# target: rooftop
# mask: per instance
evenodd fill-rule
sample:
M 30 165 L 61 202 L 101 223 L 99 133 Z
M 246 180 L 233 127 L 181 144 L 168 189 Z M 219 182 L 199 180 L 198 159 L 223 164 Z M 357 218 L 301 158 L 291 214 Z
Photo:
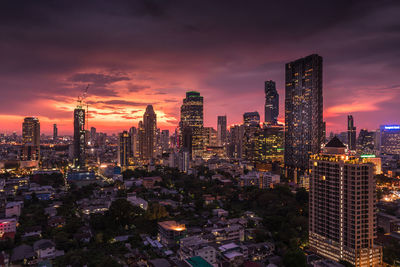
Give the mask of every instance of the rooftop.
M 180 224 L 175 221 L 163 221 L 165 222 L 161 222 L 157 223 L 160 224 L 158 225 L 166 229 L 176 231 L 182 231 L 186 230 L 186 228 L 184 224 Z
M 191 266 L 196 267 L 211 267 L 213 266 L 201 257 L 200 256 L 196 256 L 194 257 L 193 257 L 186 259 L 186 263 L 187 261 Z

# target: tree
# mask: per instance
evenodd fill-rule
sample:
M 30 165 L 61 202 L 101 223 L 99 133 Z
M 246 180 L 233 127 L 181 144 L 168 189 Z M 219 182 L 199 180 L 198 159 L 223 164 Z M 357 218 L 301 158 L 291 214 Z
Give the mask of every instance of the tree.
M 287 251 L 283 258 L 283 262 L 285 267 L 305 267 L 307 266 L 305 253 L 299 249 L 295 249 L 297 250 L 291 250 Z

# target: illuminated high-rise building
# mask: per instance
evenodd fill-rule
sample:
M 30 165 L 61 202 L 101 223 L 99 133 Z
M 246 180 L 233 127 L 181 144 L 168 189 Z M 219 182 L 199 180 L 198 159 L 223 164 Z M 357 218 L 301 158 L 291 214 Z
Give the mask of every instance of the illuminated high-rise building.
M 96 145 L 97 129 L 95 127 L 91 127 L 90 130 L 90 143 L 92 146 Z
M 238 159 L 242 158 L 243 154 L 243 144 L 244 130 L 244 126 L 242 125 L 235 125 L 230 128 L 230 135 L 228 149 L 228 156 L 231 158 Z
M 155 157 L 156 147 L 156 138 L 157 124 L 156 113 L 155 113 L 152 105 L 148 105 L 145 112 L 143 116 L 144 140 L 143 147 L 143 158 L 146 159 L 151 159 Z
M 259 144 L 258 145 L 258 162 L 283 162 L 284 148 L 284 129 L 283 125 L 276 124 L 274 125 L 268 125 L 261 129 L 258 139 Z
M 311 155 L 309 165 L 310 175 L 309 202 L 309 244 L 312 251 L 327 258 L 337 261 L 344 260 L 356 267 L 372 266 L 382 266 L 382 249 L 374 243 L 377 236 L 376 205 L 376 182 L 374 176 L 374 164 L 365 159 L 347 155 L 345 145 L 335 136 L 325 147 L 323 153 Z
M 218 134 L 216 130 L 212 127 L 204 127 L 203 130 L 204 144 L 206 147 L 211 146 L 217 146 L 218 144 Z
M 131 127 L 129 131 L 130 137 L 131 135 L 132 152 L 132 156 L 135 158 L 139 158 L 140 155 L 139 150 L 139 140 L 138 129 L 135 127 Z
M 351 150 L 356 150 L 357 146 L 356 145 L 356 128 L 354 125 L 353 115 L 348 115 L 347 124 L 347 132 L 348 148 Z
M 322 58 L 318 55 L 314 54 L 286 64 L 286 69 L 285 78 L 286 82 L 285 89 L 285 147 L 284 156 L 286 176 L 296 181 L 298 176 L 304 173 L 308 166 L 309 155 L 319 153 L 322 145 L 323 138 L 323 108 L 322 85 Z
M 218 146 L 222 146 L 226 143 L 227 129 L 227 119 L 226 115 L 224 116 L 218 116 L 217 121 L 217 144 Z
M 250 126 L 259 125 L 260 123 L 260 116 L 258 112 L 256 111 L 254 112 L 247 112 L 243 114 L 243 125 L 246 126 Z
M 192 158 L 202 155 L 204 149 L 203 134 L 203 98 L 199 92 L 191 91 L 186 92 L 186 97 L 183 101 L 181 108 L 180 135 L 180 141 L 181 147 L 187 148 L 190 153 Z
M 162 130 L 161 133 L 161 145 L 163 152 L 165 152 L 169 150 L 170 146 L 170 137 L 169 130 Z
M 276 124 L 279 113 L 279 95 L 276 89 L 276 84 L 274 81 L 270 80 L 271 81 L 265 81 L 265 123 L 270 124 Z
M 131 165 L 132 157 L 133 157 L 132 148 L 132 141 L 130 133 L 126 131 L 123 131 L 123 132 L 119 134 L 118 154 L 118 162 L 121 167 L 125 167 Z
M 400 155 L 400 125 L 382 125 L 380 128 L 380 153 L 385 154 L 387 154 Z
M 144 150 L 145 136 L 145 132 L 143 124 L 142 120 L 141 122 L 140 120 L 138 124 L 137 135 L 138 140 L 137 142 L 138 146 L 137 147 L 138 151 L 137 154 L 138 154 L 140 159 L 144 159 L 145 155 L 144 154 Z
M 38 118 L 34 117 L 25 117 L 22 126 L 22 137 L 23 151 L 22 156 L 23 160 L 38 160 L 40 157 L 40 123 Z
M 58 136 L 58 131 L 57 124 L 53 124 L 53 140 L 56 140 Z
M 375 131 L 369 131 L 366 129 L 361 129 L 359 134 L 358 141 L 358 150 L 360 153 L 361 154 L 374 154 L 375 152 Z
M 80 105 L 79 105 L 75 108 L 74 113 L 74 137 L 73 144 L 74 152 L 73 163 L 75 168 L 84 168 L 85 166 L 85 154 L 86 142 L 85 119 L 85 112 L 84 108 Z

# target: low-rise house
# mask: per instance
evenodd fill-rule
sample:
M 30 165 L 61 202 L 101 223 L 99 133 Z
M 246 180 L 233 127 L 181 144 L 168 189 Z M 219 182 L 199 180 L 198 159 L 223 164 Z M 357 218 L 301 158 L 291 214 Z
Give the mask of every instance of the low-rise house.
M 244 241 L 244 227 L 238 224 L 234 224 L 227 227 L 221 228 L 216 228 L 211 230 L 212 235 L 213 234 L 215 241 L 219 242 L 228 241 Z
M 17 221 L 15 218 L 9 218 L 5 219 L 0 219 L 0 239 L 3 240 L 7 238 L 9 238 L 13 239 L 15 235 L 16 231 L 16 227 Z
M 5 214 L 6 218 L 14 217 L 18 217 L 20 216 L 23 204 L 23 202 L 19 201 L 17 202 L 8 202 L 6 205 L 5 210 Z
M 10 261 L 11 263 L 15 264 L 19 262 L 23 262 L 26 261 L 27 263 L 31 261 L 36 258 L 36 255 L 32 247 L 33 246 L 31 246 L 24 244 L 13 249 L 12 255 Z
M 216 264 L 217 263 L 216 256 L 216 249 L 208 244 L 208 242 L 204 239 L 198 236 L 192 236 L 190 237 L 182 238 L 179 243 L 180 243 L 180 247 L 178 251 L 178 256 L 179 254 L 180 259 L 184 260 L 195 256 L 199 256 L 203 258 L 208 262 L 212 264 Z
M 137 206 L 145 210 L 147 210 L 148 206 L 148 202 L 145 200 L 141 198 L 136 196 L 136 193 L 128 193 L 127 200 L 128 201 L 134 206 Z
M 23 233 L 23 238 L 34 237 L 40 237 L 42 232 L 41 226 L 34 226 L 30 227 L 27 227 L 25 230 L 24 235 Z
M 50 240 L 46 239 L 42 239 L 35 242 L 33 246 L 33 249 L 39 259 L 53 258 L 56 254 L 55 243 Z
M 65 219 L 63 217 L 59 216 L 54 216 L 56 217 L 49 218 L 48 221 L 48 225 L 51 227 L 55 227 L 60 228 L 64 226 L 65 224 Z
M 158 239 L 161 243 L 162 244 L 167 247 L 171 247 L 177 245 L 180 239 L 185 237 L 187 232 L 186 228 L 184 224 L 180 224 L 175 221 L 164 221 L 158 223 Z
M 269 188 L 274 186 L 272 185 L 279 183 L 280 181 L 280 176 L 269 172 L 265 172 L 251 171 L 250 173 L 244 174 L 240 176 L 239 181 L 240 186 L 244 187 L 249 186 L 255 186 L 262 189 L 265 188 Z
M 155 183 L 158 182 L 162 182 L 162 178 L 160 176 L 157 176 L 153 177 L 145 177 L 142 179 L 142 183 L 143 187 L 145 187 L 147 189 L 153 189 L 155 187 Z
M 229 212 L 223 209 L 213 209 L 213 212 L 212 210 L 213 215 L 220 217 L 227 217 L 229 214 Z

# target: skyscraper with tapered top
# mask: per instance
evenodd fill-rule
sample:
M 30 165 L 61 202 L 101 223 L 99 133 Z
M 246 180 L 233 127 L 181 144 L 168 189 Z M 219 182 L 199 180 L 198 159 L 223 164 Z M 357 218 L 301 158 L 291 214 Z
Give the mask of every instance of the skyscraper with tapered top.
M 274 81 L 270 80 L 271 81 L 265 81 L 265 88 L 264 86 L 265 92 L 265 123 L 270 124 L 277 124 L 277 120 L 279 113 L 279 95 L 276 89 L 276 84 Z
M 314 54 L 286 64 L 285 81 L 285 147 L 284 156 L 286 177 L 297 181 L 297 177 L 305 172 L 308 168 L 309 155 L 319 153 L 324 139 L 323 108 L 322 83 L 322 57 L 318 55 Z
M 347 124 L 347 130 L 348 144 L 348 148 L 351 150 L 356 150 L 357 147 L 356 142 L 356 128 L 354 125 L 354 120 L 352 115 L 348 115 Z

